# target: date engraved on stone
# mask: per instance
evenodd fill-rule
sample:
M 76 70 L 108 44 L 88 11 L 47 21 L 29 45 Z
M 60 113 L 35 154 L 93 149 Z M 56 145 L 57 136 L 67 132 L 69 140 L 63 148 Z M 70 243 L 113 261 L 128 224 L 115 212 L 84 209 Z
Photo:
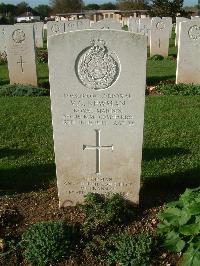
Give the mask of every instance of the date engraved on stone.
M 164 30 L 166 26 L 164 22 L 159 22 L 156 24 L 156 28 L 159 30 Z
M 200 39 L 200 27 L 196 25 L 195 25 L 191 27 L 190 28 L 188 32 L 189 38 L 194 39 L 192 40 L 196 40 Z
M 100 90 L 108 89 L 110 87 L 115 83 L 119 76 L 120 70 L 120 63 L 118 57 L 114 52 L 110 52 L 106 44 L 103 40 L 99 40 L 95 41 L 94 40 L 91 42 L 91 46 L 82 51 L 78 56 L 75 63 L 75 70 L 77 77 L 82 84 L 89 89 Z
M 12 35 L 12 38 L 14 42 L 18 44 L 22 43 L 25 39 L 26 37 L 24 31 L 20 29 L 18 29 L 14 31 Z

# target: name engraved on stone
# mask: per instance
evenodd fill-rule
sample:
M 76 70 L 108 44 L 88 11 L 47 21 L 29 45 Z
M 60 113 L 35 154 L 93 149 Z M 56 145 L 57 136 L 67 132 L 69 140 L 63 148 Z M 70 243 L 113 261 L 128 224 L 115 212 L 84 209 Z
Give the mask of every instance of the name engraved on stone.
M 13 32 L 12 37 L 13 41 L 18 44 L 22 43 L 25 39 L 26 37 L 24 31 L 20 29 L 17 29 Z
M 119 60 L 117 56 L 114 52 L 109 52 L 108 48 L 103 40 L 91 41 L 91 46 L 85 49 L 79 54 L 75 63 L 75 70 L 77 77 L 82 84 L 86 87 L 90 89 L 97 90 L 102 90 L 107 89 L 113 85 L 119 77 L 120 71 L 120 64 Z
M 109 150 L 113 151 L 114 150 L 114 146 L 113 145 L 107 146 L 101 146 L 101 130 L 99 129 L 97 129 L 95 130 L 96 134 L 96 146 L 88 145 L 83 145 L 83 150 L 96 150 L 96 174 L 101 174 L 101 150 Z
M 190 28 L 188 32 L 189 37 L 194 40 L 196 40 L 200 39 L 200 27 L 196 25 L 195 25 L 191 27 Z
M 164 22 L 159 22 L 156 24 L 156 28 L 159 30 L 164 30 L 166 26 Z
M 22 56 L 20 56 L 20 61 L 17 62 L 17 64 L 20 64 L 21 70 L 23 74 L 24 71 L 23 64 L 25 64 L 25 62 L 23 60 Z
M 124 126 L 135 127 L 135 115 L 127 111 L 128 106 L 132 100 L 131 94 L 111 93 L 105 93 L 101 94 L 97 93 L 86 93 L 79 94 L 75 93 L 69 94 L 64 94 L 65 101 L 67 106 L 70 107 L 71 111 L 63 115 L 63 123 L 66 127 L 70 127 L 74 126 L 78 124 L 82 126 L 94 126 L 96 127 L 101 126 L 105 127 L 110 125 L 115 126 Z

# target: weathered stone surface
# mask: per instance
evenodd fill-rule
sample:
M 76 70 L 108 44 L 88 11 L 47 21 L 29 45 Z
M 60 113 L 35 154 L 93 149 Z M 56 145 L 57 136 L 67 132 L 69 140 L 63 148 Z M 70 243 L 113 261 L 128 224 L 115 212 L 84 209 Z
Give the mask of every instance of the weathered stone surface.
M 66 21 L 65 24 L 65 32 L 79 30 L 89 29 L 90 27 L 90 20 L 88 19 L 78 19 L 80 20 L 76 20 Z
M 151 25 L 150 42 L 150 54 L 151 56 L 156 55 L 168 56 L 169 42 L 169 36 L 170 26 L 168 22 L 164 19 L 162 19 L 158 17 L 154 17 L 151 21 Z
M 128 27 L 129 31 L 133 32 L 134 33 L 139 33 L 139 18 L 130 17 L 128 20 Z
M 35 41 L 35 46 L 38 48 L 43 48 L 43 35 L 44 23 L 42 22 L 35 22 L 34 25 Z
M 183 22 L 180 23 L 180 30 L 178 46 L 177 68 L 176 79 L 176 83 L 189 83 L 200 84 L 200 59 L 199 61 L 200 55 L 200 21 L 192 20 L 191 21 Z
M 2 55 L 3 57 L 6 53 L 6 49 L 5 36 L 6 28 L 10 27 L 8 26 L 10 25 L 0 25 L 0 52 Z
M 166 20 L 169 26 L 169 38 L 171 38 L 172 28 L 173 28 L 172 17 L 162 17 L 162 19 Z
M 92 24 L 91 27 L 93 29 L 108 29 L 121 30 L 122 26 L 121 23 L 113 19 L 104 19 L 102 20 L 101 20 L 97 22 Z
M 145 35 L 146 37 L 147 35 L 147 42 L 149 47 L 150 43 L 150 39 L 151 23 L 151 18 L 145 17 L 147 18 L 140 18 L 139 21 L 139 32 Z
M 65 25 L 63 21 L 55 22 L 57 21 L 48 21 L 47 24 L 47 37 L 59 34 L 64 33 L 64 31 Z
M 22 25 L 18 24 L 13 26 L 9 26 L 6 30 L 6 42 L 7 54 L 9 74 L 11 84 L 22 84 L 37 85 L 36 59 L 35 55 L 35 51 L 34 34 L 33 25 Z
M 175 34 L 176 32 L 175 46 L 178 46 L 179 37 L 179 33 L 180 23 L 185 21 L 189 21 L 189 19 L 184 17 L 176 17 L 176 23 Z
M 109 193 L 122 193 L 134 203 L 138 203 L 139 199 L 141 165 L 143 134 L 144 105 L 145 93 L 147 48 L 145 36 L 124 31 L 106 30 L 87 30 L 71 32 L 49 38 L 49 62 L 52 112 L 55 152 L 60 206 L 74 205 L 78 202 L 83 202 L 85 194 L 89 192 L 104 194 Z

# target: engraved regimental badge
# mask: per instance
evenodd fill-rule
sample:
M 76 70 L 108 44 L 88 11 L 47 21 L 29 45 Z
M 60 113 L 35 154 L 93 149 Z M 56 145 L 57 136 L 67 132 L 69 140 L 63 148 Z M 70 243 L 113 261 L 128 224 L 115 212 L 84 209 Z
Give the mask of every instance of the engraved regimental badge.
M 18 44 L 22 43 L 25 39 L 26 37 L 24 31 L 20 29 L 17 29 L 13 32 L 12 37 L 13 41 Z
M 191 27 L 190 28 L 188 32 L 189 37 L 194 40 L 196 40 L 200 39 L 200 27 L 196 25 L 195 25 Z
M 108 88 L 113 85 L 113 84 L 117 79 L 119 75 L 120 71 L 120 63 L 118 57 L 115 53 L 110 51 L 103 40 L 93 40 L 90 47 L 87 48 L 82 51 L 77 58 L 75 65 L 75 70 L 77 77 L 82 84 L 86 87 L 90 89 L 99 90 L 103 90 Z
M 156 28 L 159 30 L 164 30 L 166 26 L 164 22 L 160 21 L 162 22 L 158 22 L 156 25 Z

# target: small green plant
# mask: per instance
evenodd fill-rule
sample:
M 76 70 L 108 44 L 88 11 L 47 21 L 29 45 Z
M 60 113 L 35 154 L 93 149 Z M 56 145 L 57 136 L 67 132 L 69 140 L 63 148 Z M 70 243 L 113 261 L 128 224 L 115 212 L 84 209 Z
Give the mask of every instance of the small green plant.
M 0 86 L 0 96 L 45 96 L 48 94 L 48 90 L 43 88 L 33 87 L 35 86 L 25 85 L 17 84 L 15 85 L 6 85 Z
M 96 232 L 102 228 L 106 229 L 106 226 L 111 225 L 115 223 L 120 223 L 124 222 L 133 215 L 133 206 L 119 194 L 115 194 L 111 196 L 105 196 L 97 194 L 90 193 L 85 196 L 85 204 L 78 206 L 84 212 L 85 216 L 85 220 L 83 226 L 83 230 L 85 234 Z
M 141 234 L 134 236 L 133 236 L 126 234 L 120 234 L 112 239 L 113 243 L 113 247 L 108 253 L 108 261 L 111 263 L 109 264 L 114 263 L 118 265 L 127 266 L 145 266 L 150 265 L 150 261 L 152 250 L 155 246 L 155 242 L 153 238 L 148 234 Z
M 7 56 L 6 52 L 2 52 L 1 54 L 0 52 L 0 65 L 3 65 L 7 63 Z
M 40 64 L 48 63 L 48 51 L 44 49 L 37 49 L 37 63 L 42 63 Z
M 27 261 L 32 264 L 41 266 L 50 263 L 61 260 L 61 259 L 69 256 L 74 248 L 75 242 L 78 236 L 78 231 L 76 227 L 69 225 L 63 221 L 45 221 L 37 223 L 32 226 L 23 234 L 22 238 L 21 245 L 24 250 L 24 255 Z
M 140 266 L 150 265 L 150 260 L 153 249 L 155 248 L 157 244 L 155 240 L 151 235 L 147 234 L 140 234 L 133 236 L 126 233 L 119 233 L 121 234 L 103 235 L 97 235 L 93 237 L 91 241 L 88 242 L 84 251 L 87 257 L 93 257 L 97 263 L 105 263 L 105 265 L 109 265 Z
M 200 261 L 200 187 L 195 189 L 188 189 L 180 196 L 179 200 L 171 203 L 167 204 L 166 209 L 158 215 L 160 220 L 160 224 L 158 224 L 158 234 L 162 236 L 164 241 L 164 246 L 169 250 L 175 252 L 183 252 L 182 266 L 198 266 Z
M 165 59 L 164 58 L 162 55 L 156 54 L 158 55 L 152 55 L 154 56 L 150 57 L 150 60 L 156 61 L 160 61 Z
M 157 90 L 160 92 L 164 93 L 166 95 L 180 95 L 187 96 L 200 95 L 200 83 L 199 85 L 189 84 L 169 84 L 161 83 L 157 86 Z

